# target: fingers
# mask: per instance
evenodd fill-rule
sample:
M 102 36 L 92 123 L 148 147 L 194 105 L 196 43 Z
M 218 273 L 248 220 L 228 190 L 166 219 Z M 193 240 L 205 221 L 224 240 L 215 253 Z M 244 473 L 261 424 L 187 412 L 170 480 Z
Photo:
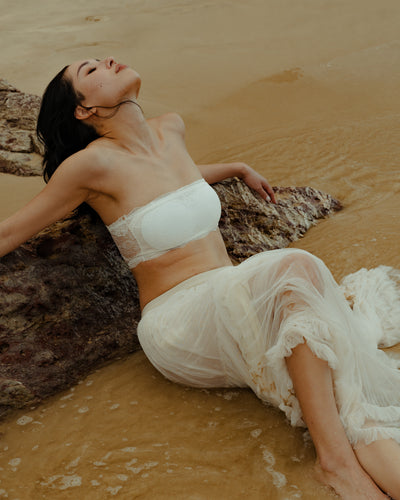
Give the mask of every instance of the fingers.
M 276 204 L 276 200 L 275 195 L 273 190 L 266 179 L 262 176 L 256 172 L 250 167 L 248 167 L 246 175 L 242 177 L 242 180 L 250 187 L 255 190 L 261 195 L 263 199 L 269 202 Z
M 276 204 L 276 200 L 274 192 L 270 185 L 269 185 L 267 181 L 262 182 L 262 186 L 266 192 L 268 197 L 267 196 L 267 201 L 272 201 L 275 205 Z M 269 200 L 268 199 L 269 197 Z

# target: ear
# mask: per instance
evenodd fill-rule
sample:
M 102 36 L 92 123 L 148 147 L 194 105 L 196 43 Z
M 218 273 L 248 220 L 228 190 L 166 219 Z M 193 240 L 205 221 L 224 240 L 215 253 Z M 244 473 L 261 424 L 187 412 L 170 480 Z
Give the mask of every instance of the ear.
M 84 120 L 96 113 L 96 108 L 94 107 L 88 109 L 78 105 L 75 110 L 74 115 L 78 120 Z

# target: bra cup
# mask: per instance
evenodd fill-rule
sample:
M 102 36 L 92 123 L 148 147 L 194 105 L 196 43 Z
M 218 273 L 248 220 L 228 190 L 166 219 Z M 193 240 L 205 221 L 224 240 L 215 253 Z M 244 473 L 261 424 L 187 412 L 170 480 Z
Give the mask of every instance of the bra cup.
M 144 215 L 141 221 L 141 229 L 142 237 L 149 246 L 156 250 L 161 250 L 170 249 L 182 245 L 192 235 L 194 222 L 192 213 L 188 211 L 183 203 L 179 202 L 169 201 L 162 206 L 149 212 Z
M 161 251 L 179 247 L 207 232 L 215 229 L 220 217 L 221 210 L 218 195 L 205 183 L 202 189 L 198 189 L 197 196 L 184 200 L 168 200 L 158 207 L 154 207 L 143 216 L 141 222 L 141 231 L 142 237 L 147 244 L 154 249 Z

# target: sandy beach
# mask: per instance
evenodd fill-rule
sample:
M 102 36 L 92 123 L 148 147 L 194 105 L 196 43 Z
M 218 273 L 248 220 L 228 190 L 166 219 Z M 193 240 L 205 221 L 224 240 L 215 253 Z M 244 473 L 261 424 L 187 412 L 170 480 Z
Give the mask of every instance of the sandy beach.
M 112 2 L 88 0 L 51 0 L 7 2 L 0 0 L 2 53 L 0 60 L 0 75 L 21 90 L 39 95 L 58 70 L 74 60 L 111 55 L 136 69 L 142 77 L 140 103 L 148 117 L 170 111 L 179 111 L 186 123 L 188 149 L 197 163 L 244 160 L 268 178 L 272 185 L 308 185 L 333 194 L 343 202 L 345 210 L 318 224 L 293 246 L 311 251 L 326 262 L 337 280 L 357 269 L 381 264 L 400 267 L 400 148 L 399 133 L 400 39 L 399 34 L 400 4 L 394 0 L 333 0 L 306 0 L 300 3 L 278 0 L 119 0 Z M 169 499 L 200 500 L 249 499 L 328 499 L 336 496 L 313 479 L 314 449 L 305 430 L 291 428 L 280 412 L 261 403 L 249 390 L 241 389 L 207 391 L 180 387 L 162 378 L 140 352 L 94 372 L 73 389 L 51 399 L 38 408 L 21 411 L 0 423 L 0 498 L 19 499 Z M 42 188 L 41 178 L 18 178 L 0 173 L 0 220 L 6 218 Z

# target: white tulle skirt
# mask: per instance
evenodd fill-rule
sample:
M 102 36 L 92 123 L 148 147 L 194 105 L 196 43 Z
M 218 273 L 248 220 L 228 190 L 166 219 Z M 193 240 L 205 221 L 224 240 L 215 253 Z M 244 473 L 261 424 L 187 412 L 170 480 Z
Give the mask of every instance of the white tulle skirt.
M 138 329 L 141 346 L 153 365 L 170 380 L 195 387 L 249 387 L 263 400 L 284 411 L 292 426 L 304 425 L 301 410 L 284 360 L 296 345 L 305 341 L 317 357 L 327 361 L 333 373 L 335 395 L 340 416 L 350 442 L 354 445 L 367 444 L 377 439 L 392 438 L 400 443 L 400 362 L 377 347 L 400 343 L 400 272 L 384 266 L 368 271 L 364 269 L 347 277 L 339 288 L 323 261 L 304 251 L 293 248 L 266 252 L 254 256 L 237 266 L 226 266 L 197 275 L 183 282 L 146 305 Z

